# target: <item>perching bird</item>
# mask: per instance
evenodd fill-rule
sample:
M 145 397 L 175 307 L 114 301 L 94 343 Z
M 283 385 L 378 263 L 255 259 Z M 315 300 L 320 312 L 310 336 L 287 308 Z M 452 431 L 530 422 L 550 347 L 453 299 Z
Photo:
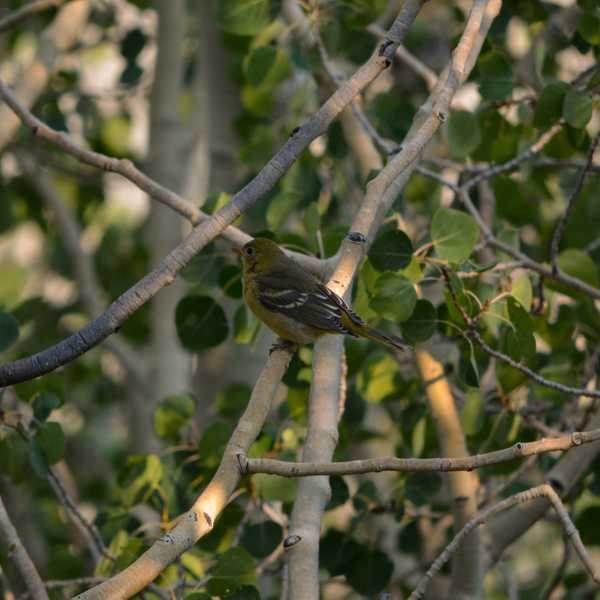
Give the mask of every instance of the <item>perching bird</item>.
M 283 341 L 301 344 L 310 343 L 325 334 L 341 334 L 367 338 L 400 350 L 407 348 L 407 344 L 397 337 L 381 333 L 363 322 L 352 310 L 343 299 L 328 288 L 313 274 L 303 268 L 291 258 L 287 256 L 275 242 L 265 238 L 256 238 L 246 244 L 238 251 L 244 262 L 243 277 L 244 297 L 247 304 L 257 317 L 276 333 Z

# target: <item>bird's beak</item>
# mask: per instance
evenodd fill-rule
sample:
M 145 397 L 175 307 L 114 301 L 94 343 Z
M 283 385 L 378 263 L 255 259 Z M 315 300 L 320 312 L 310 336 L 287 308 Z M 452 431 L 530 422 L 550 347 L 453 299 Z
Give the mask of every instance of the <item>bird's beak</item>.
M 232 252 L 238 256 L 243 256 L 243 252 L 241 247 L 233 247 L 232 250 Z

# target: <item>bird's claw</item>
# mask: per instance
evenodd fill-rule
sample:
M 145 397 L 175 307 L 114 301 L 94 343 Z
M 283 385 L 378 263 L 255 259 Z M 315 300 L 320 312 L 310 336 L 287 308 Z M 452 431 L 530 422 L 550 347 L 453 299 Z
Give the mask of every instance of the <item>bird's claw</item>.
M 288 350 L 293 352 L 297 349 L 298 345 L 296 343 L 289 340 L 284 340 L 278 337 L 278 340 L 273 344 L 269 350 L 269 356 L 275 351 L 280 350 Z

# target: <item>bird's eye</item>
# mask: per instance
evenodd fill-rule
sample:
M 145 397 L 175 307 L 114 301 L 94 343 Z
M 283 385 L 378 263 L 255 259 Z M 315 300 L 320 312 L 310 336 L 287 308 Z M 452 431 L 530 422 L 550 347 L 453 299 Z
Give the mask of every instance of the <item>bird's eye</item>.
M 254 254 L 254 250 L 250 247 L 246 248 L 246 253 L 248 256 L 252 256 Z

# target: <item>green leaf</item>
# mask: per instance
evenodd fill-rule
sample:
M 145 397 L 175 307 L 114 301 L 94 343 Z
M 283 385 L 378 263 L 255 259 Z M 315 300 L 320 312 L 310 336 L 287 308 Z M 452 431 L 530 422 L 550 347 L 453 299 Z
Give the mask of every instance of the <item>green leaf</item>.
M 295 479 L 276 477 L 266 474 L 256 474 L 251 477 L 255 487 L 255 494 L 265 501 L 276 500 L 283 502 L 293 502 L 296 496 L 298 483 Z
M 406 498 L 412 501 L 417 506 L 423 505 L 431 502 L 433 497 L 441 488 L 442 481 L 439 473 L 433 472 L 416 472 L 408 474 L 405 484 L 405 494 Z
M 327 505 L 326 510 L 332 510 L 346 503 L 350 496 L 348 487 L 343 477 L 339 476 L 333 476 L 330 478 L 331 496 L 329 502 Z
M 253 342 L 260 328 L 261 323 L 247 307 L 245 304 L 239 306 L 234 315 L 234 338 L 237 344 L 248 344 Z
M 583 14 L 579 22 L 578 31 L 585 41 L 592 45 L 600 46 L 600 14 L 595 14 L 590 11 Z
M 244 72 L 249 82 L 252 86 L 257 87 L 267 78 L 269 72 L 276 63 L 278 50 L 273 45 L 267 45 L 252 49 L 250 53 L 244 61 Z
M 232 547 L 220 556 L 207 585 L 207 591 L 214 596 L 221 596 L 234 591 L 245 585 L 251 585 L 256 582 L 255 563 L 251 555 L 244 549 L 240 547 Z
M 270 229 L 277 230 L 282 226 L 288 217 L 294 210 L 302 199 L 301 195 L 295 191 L 283 191 L 272 199 L 267 210 L 266 218 Z
M 564 82 L 557 82 L 546 85 L 542 91 L 536 106 L 534 117 L 534 126 L 538 128 L 547 128 L 558 122 L 562 115 L 564 99 L 571 86 Z
M 316 236 L 318 231 L 320 228 L 320 217 L 318 205 L 316 202 L 312 202 L 306 209 L 304 213 L 304 225 L 307 235 L 312 237 Z
M 390 580 L 393 572 L 393 564 L 386 554 L 378 550 L 371 550 L 364 546 L 360 546 L 360 550 L 348 564 L 344 571 L 347 581 L 357 592 L 365 597 L 373 597 L 384 589 Z
M 475 114 L 464 111 L 453 111 L 449 116 L 447 133 L 450 152 L 454 158 L 461 159 L 467 157 L 481 144 L 482 136 L 479 120 Z
M 245 585 L 223 597 L 223 600 L 261 600 L 259 592 L 254 586 L 249 586 Z
M 0 353 L 6 350 L 19 338 L 19 325 L 14 316 L 8 313 L 0 311 Z
M 414 310 L 410 318 L 401 324 L 402 335 L 409 341 L 413 343 L 425 341 L 431 337 L 435 331 L 437 323 L 437 313 L 435 308 L 432 303 L 425 299 L 418 299 L 415 305 Z
M 516 359 L 515 355 L 511 356 L 516 360 L 519 360 L 521 356 L 529 362 L 535 358 L 536 348 L 535 339 L 533 333 L 533 323 L 530 316 L 520 303 L 513 296 L 506 299 L 509 318 L 515 329 L 508 332 L 514 334 L 520 353 L 520 357 Z
M 216 409 L 218 413 L 226 417 L 234 419 L 238 419 L 241 415 L 246 407 L 250 398 L 251 390 L 247 384 L 239 383 L 234 383 L 218 393 L 216 401 Z
M 560 270 L 587 283 L 593 287 L 599 287 L 598 273 L 595 265 L 591 257 L 584 252 L 578 249 L 571 248 L 564 251 L 559 255 L 557 260 Z M 558 283 L 549 279 L 545 279 L 545 285 L 549 288 L 573 297 L 579 297 L 581 294 L 566 286 Z
M 533 292 L 530 278 L 526 273 L 516 278 L 512 285 L 510 292 L 512 296 L 518 300 L 520 304 L 524 307 L 526 311 L 530 311 L 533 296 Z
M 452 263 L 460 263 L 469 257 L 479 237 L 479 230 L 477 224 L 471 216 L 463 212 L 454 209 L 440 208 L 435 212 L 431 225 L 431 237 L 438 256 Z
M 237 299 L 241 298 L 243 293 L 242 278 L 240 266 L 235 265 L 225 265 L 219 274 L 218 281 L 221 288 L 222 288 L 226 295 L 232 298 Z
M 404 276 L 389 272 L 386 272 L 379 276 L 375 284 L 374 294 L 370 301 L 369 306 L 380 315 L 387 319 L 399 322 L 407 320 L 413 312 L 417 300 L 417 296 L 413 284 Z
M 35 438 L 47 461 L 51 465 L 61 460 L 64 455 L 65 447 L 65 438 L 64 433 L 60 424 L 56 422 L 46 422 L 39 430 Z
M 267 26 L 270 20 L 270 4 L 269 0 L 221 0 L 218 5 L 217 20 L 221 27 L 229 33 L 242 36 L 252 36 L 261 32 L 263 28 Z
M 15 483 L 20 483 L 26 476 L 28 471 L 26 467 L 31 444 L 24 440 L 20 435 L 15 432 L 7 432 L 3 438 L 0 438 L 0 465 L 2 465 L 2 473 L 8 476 Z
M 370 249 L 368 255 L 369 260 L 374 268 L 378 271 L 382 272 L 387 271 L 395 271 L 406 268 L 410 264 L 413 252 L 413 247 L 411 241 L 403 231 L 395 230 L 384 233 L 377 237 Z
M 481 430 L 485 419 L 485 401 L 479 390 L 469 389 L 467 392 L 466 401 L 461 412 L 460 419 L 466 435 L 470 436 L 475 435 Z
M 597 525 L 600 520 L 600 505 L 596 505 L 586 507 L 577 518 L 575 524 L 580 533 L 584 546 L 600 546 L 600 531 Z
M 188 422 L 195 412 L 195 401 L 190 395 L 175 395 L 163 399 L 159 404 L 154 414 L 154 428 L 158 436 L 174 443 L 180 439 L 180 431 Z
M 228 326 L 226 317 L 222 308 L 211 297 L 196 295 L 191 295 L 183 298 L 177 305 L 175 313 L 175 320 L 177 332 L 180 342 L 187 351 L 199 353 L 209 348 L 217 346 L 227 339 L 228 333 Z
M 61 406 L 63 402 L 54 394 L 45 392 L 41 392 L 34 397 L 32 404 L 35 418 L 44 423 L 53 410 Z
M 118 481 L 120 489 L 120 494 L 122 502 L 127 508 L 139 502 L 144 502 L 151 496 L 154 491 L 159 489 L 160 482 L 163 474 L 162 464 L 159 457 L 153 454 L 139 455 L 129 457 L 123 468 L 119 474 Z
M 261 523 L 247 525 L 244 530 L 240 539 L 240 544 L 253 556 L 260 559 L 264 558 L 271 554 L 282 541 L 283 530 L 281 526 L 272 521 L 266 521 Z
M 222 453 L 232 433 L 232 428 L 230 424 L 219 421 L 210 424 L 203 433 L 198 443 L 198 452 L 199 460 L 203 466 L 212 468 L 218 466 L 221 460 Z
M 511 64 L 501 55 L 494 51 L 490 51 L 482 55 L 477 63 L 479 75 L 478 80 L 479 80 L 480 92 L 483 98 L 489 101 L 501 101 L 511 96 L 513 85 L 513 70 Z
M 575 89 L 571 89 L 564 98 L 563 111 L 563 116 L 566 122 L 577 129 L 583 129 L 591 119 L 593 102 L 591 97 L 587 93 L 581 92 Z

